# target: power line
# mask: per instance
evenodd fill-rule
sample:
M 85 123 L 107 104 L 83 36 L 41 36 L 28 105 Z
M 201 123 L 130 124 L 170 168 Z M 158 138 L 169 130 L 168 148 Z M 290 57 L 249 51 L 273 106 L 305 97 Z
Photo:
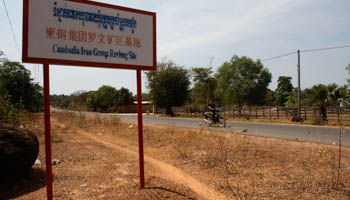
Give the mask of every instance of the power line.
M 350 48 L 350 45 L 346 45 L 342 46 L 330 47 L 324 48 L 314 49 L 304 50 L 299 51 L 301 52 L 309 52 L 318 51 L 329 50 L 333 49 L 346 48 Z
M 15 33 L 13 29 L 13 26 L 10 19 L 7 9 L 5 2 L 5 0 L 3 0 L 3 3 L 5 10 L 7 16 L 11 31 L 12 31 L 12 34 L 17 48 L 19 55 L 19 57 L 21 57 L 20 54 L 21 55 L 18 44 L 16 38 Z
M 276 59 L 278 58 L 287 56 L 292 55 L 298 53 L 296 52 L 291 52 L 289 53 L 277 56 L 262 60 L 263 62 L 266 61 Z
M 346 48 L 350 48 L 350 45 L 344 45 L 344 46 L 328 47 L 324 48 L 312 49 L 304 50 L 300 50 L 300 52 L 312 52 L 319 51 L 330 50 L 335 49 Z M 291 52 L 289 53 L 277 56 L 262 60 L 263 62 L 266 61 L 276 59 L 278 58 L 287 56 L 292 55 L 298 53 L 296 52 Z

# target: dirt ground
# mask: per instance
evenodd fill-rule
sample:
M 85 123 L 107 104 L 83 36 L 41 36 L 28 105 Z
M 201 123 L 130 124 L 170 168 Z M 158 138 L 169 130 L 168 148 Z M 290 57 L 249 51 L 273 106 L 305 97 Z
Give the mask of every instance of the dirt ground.
M 219 133 L 207 128 L 196 130 L 176 127 L 144 125 L 145 173 L 146 190 L 139 190 L 139 171 L 137 129 L 137 124 L 124 122 L 117 119 L 103 119 L 98 117 L 90 118 L 82 115 L 78 116 L 71 113 L 52 113 L 52 158 L 60 160 L 59 164 L 53 166 L 54 182 L 53 181 L 54 199 L 345 199 L 350 199 L 350 149 L 342 147 L 341 152 L 341 160 L 339 168 L 339 147 L 335 146 L 301 142 L 249 136 L 243 134 Z M 46 199 L 45 174 L 45 152 L 43 122 L 42 116 L 33 116 L 26 127 L 35 131 L 39 137 L 40 143 L 39 159 L 42 165 L 34 165 L 32 170 L 24 177 L 18 180 L 0 181 L 0 199 Z

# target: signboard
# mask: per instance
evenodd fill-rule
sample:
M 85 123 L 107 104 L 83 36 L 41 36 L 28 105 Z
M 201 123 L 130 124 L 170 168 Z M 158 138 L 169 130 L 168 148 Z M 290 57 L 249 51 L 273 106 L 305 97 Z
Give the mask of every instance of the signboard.
M 156 14 L 150 12 L 84 0 L 24 0 L 23 11 L 23 54 L 22 61 L 32 63 L 41 63 L 61 65 L 88 66 L 96 67 L 129 69 L 152 70 L 156 70 Z

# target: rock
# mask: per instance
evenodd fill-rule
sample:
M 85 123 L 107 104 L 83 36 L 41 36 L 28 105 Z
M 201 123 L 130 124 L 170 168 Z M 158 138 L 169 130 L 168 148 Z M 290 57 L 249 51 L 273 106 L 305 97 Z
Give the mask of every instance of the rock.
M 86 187 L 88 185 L 86 184 L 83 184 L 79 186 L 83 187 Z
M 52 161 L 52 165 L 57 165 L 61 163 L 61 161 L 57 159 L 53 159 Z
M 9 177 L 9 178 L 20 175 L 24 173 L 32 167 L 36 160 L 39 152 L 39 143 L 37 138 L 34 133 L 30 131 L 23 128 L 19 129 L 7 125 L 1 124 L 0 125 L 0 177 Z
M 37 165 L 41 165 L 42 164 L 40 160 L 38 159 L 37 159 L 34 164 Z

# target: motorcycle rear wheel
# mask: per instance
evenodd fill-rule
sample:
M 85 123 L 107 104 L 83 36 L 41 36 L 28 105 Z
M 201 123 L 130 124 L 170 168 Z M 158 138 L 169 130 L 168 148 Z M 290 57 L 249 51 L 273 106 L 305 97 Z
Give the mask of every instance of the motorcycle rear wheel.
M 219 126 L 223 128 L 226 127 L 226 122 L 225 118 L 219 118 L 219 123 L 218 121 Z

